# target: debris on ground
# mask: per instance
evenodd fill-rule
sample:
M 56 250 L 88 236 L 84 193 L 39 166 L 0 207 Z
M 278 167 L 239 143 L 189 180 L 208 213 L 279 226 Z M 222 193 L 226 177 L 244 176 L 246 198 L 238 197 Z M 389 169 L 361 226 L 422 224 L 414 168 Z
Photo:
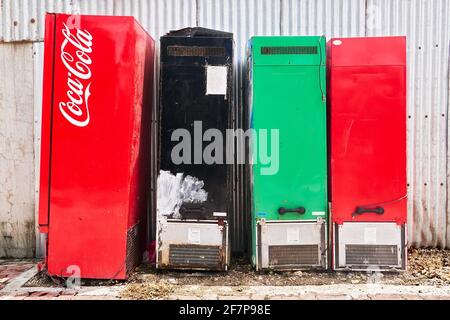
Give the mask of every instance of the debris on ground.
M 408 266 L 408 270 L 404 276 L 406 284 L 416 284 L 439 285 L 450 285 L 450 250 L 430 249 L 414 249 L 409 249 Z
M 284 272 L 270 271 L 256 272 L 246 259 L 235 259 L 232 263 L 228 272 L 180 271 L 156 270 L 148 264 L 143 264 L 132 273 L 128 281 L 82 280 L 81 286 L 104 285 L 127 285 L 124 295 L 128 298 L 139 299 L 161 298 L 169 295 L 175 287 L 186 285 L 213 286 L 231 286 L 235 288 L 242 286 L 291 286 L 314 285 L 347 284 L 378 284 L 401 285 L 450 285 L 450 250 L 428 249 L 410 249 L 408 256 L 408 270 L 404 272 L 354 272 L 304 271 Z M 62 285 L 56 282 L 42 272 L 31 279 L 25 286 L 48 286 L 57 287 Z
M 39 272 L 33 277 L 25 283 L 23 287 L 65 287 L 65 279 L 61 277 L 51 277 L 44 271 Z M 80 285 L 88 287 L 93 286 L 108 286 L 123 285 L 125 281 L 115 280 L 111 280 L 89 279 L 81 279 Z
M 121 292 L 120 296 L 121 298 L 137 300 L 154 299 L 161 299 L 166 297 L 173 293 L 174 289 L 173 285 L 163 279 L 155 283 L 151 282 L 133 283 L 129 285 Z

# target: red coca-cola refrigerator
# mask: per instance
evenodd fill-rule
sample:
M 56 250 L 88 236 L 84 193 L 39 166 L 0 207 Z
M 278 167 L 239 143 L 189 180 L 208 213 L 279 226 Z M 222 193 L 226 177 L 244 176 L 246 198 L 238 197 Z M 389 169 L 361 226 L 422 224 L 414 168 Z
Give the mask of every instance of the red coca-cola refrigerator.
M 39 207 L 39 227 L 41 232 L 47 234 L 45 267 L 50 275 L 63 277 L 76 276 L 83 278 L 114 279 L 125 279 L 128 273 L 140 262 L 146 238 L 146 219 L 149 209 L 151 124 L 152 120 L 154 41 L 132 17 L 47 14 L 45 24 L 44 74 Z
M 381 270 L 402 269 L 406 268 L 406 232 L 407 210 L 406 153 L 406 37 L 367 37 L 365 38 L 341 38 L 331 39 L 328 44 L 328 58 L 330 145 L 330 186 L 333 251 L 333 264 L 335 269 L 368 270 Z

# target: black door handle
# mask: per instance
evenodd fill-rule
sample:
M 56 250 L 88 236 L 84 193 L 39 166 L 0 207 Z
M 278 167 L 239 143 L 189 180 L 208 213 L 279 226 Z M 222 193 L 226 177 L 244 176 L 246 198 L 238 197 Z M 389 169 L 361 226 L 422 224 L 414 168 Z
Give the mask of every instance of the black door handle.
M 183 218 L 192 218 L 196 219 L 198 218 L 205 219 L 207 216 L 207 208 L 203 205 L 188 204 L 184 204 L 180 207 L 179 212 Z
M 355 210 L 352 215 L 354 216 L 356 215 L 360 215 L 366 213 L 375 213 L 379 215 L 384 214 L 384 208 L 380 206 L 372 207 L 367 207 L 357 206 Z
M 304 214 L 306 211 L 304 207 L 300 207 L 292 209 L 288 209 L 283 207 L 281 207 L 278 209 L 278 213 L 282 215 L 283 214 L 290 212 L 294 212 L 300 214 Z

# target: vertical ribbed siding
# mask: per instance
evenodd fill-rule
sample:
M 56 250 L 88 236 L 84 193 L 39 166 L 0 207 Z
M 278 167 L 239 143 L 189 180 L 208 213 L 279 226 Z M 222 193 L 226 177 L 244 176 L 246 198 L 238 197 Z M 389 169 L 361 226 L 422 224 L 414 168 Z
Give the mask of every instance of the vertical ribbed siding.
M 159 37 L 171 30 L 174 30 L 190 26 L 195 25 L 196 21 L 196 0 L 114 0 L 114 15 L 133 15 L 151 35 L 155 40 L 159 41 Z
M 90 0 L 77 0 L 73 2 L 73 12 L 79 14 L 103 15 L 113 15 L 114 11 L 114 0 L 98 0 L 94 1 Z
M 8 0 L 0 0 L 0 42 L 4 41 L 8 42 L 13 41 L 19 41 L 30 40 L 34 41 L 38 40 L 42 40 L 44 32 L 44 21 L 43 17 L 46 11 L 49 12 L 72 12 L 72 0 L 45 0 L 40 1 L 32 0 L 22 0 L 18 1 Z
M 367 2 L 370 9 L 367 19 L 372 23 L 367 28 L 367 35 L 406 35 L 408 50 L 408 149 L 409 223 L 408 229 L 409 245 L 416 246 L 446 247 L 450 246 L 450 236 L 447 231 L 448 220 L 447 199 L 448 195 L 447 168 L 448 89 L 449 79 L 448 74 L 450 13 L 449 0 L 419 0 L 415 1 L 397 0 L 393 1 L 383 0 L 372 0 Z
M 281 11 L 281 35 L 325 35 L 329 38 L 332 37 L 363 36 L 365 28 L 365 0 L 282 0 Z

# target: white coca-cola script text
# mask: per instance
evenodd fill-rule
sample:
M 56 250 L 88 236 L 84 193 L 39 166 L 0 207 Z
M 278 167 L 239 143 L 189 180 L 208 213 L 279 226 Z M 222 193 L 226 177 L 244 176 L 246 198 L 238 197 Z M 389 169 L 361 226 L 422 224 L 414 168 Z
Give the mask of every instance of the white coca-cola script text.
M 76 29 L 76 33 L 72 34 L 70 29 L 65 23 L 62 32 L 65 38 L 61 45 L 61 59 L 67 71 L 67 101 L 59 103 L 59 108 L 64 117 L 72 124 L 79 127 L 84 127 L 88 125 L 90 120 L 89 107 L 88 102 L 90 94 L 91 78 L 92 74 L 90 68 L 92 61 L 89 55 L 92 53 L 92 44 L 93 37 L 88 31 L 84 30 Z

